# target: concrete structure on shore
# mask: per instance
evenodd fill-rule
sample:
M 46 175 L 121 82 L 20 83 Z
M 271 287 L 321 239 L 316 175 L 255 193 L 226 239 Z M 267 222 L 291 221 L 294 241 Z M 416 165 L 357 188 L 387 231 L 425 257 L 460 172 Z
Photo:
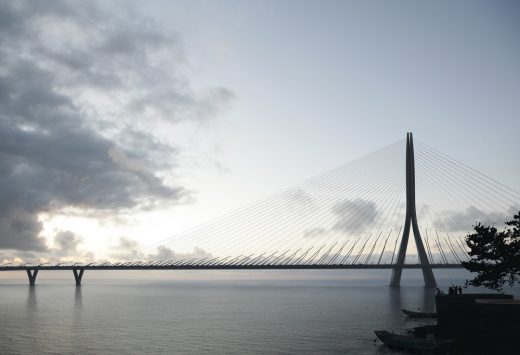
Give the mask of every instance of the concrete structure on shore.
M 514 300 L 512 295 L 504 294 L 463 294 L 461 295 L 436 295 L 436 302 L 438 321 L 436 334 L 441 337 L 456 339 L 456 346 L 463 354 L 467 351 L 478 353 L 518 353 L 519 346 L 518 332 L 520 328 L 520 300 Z

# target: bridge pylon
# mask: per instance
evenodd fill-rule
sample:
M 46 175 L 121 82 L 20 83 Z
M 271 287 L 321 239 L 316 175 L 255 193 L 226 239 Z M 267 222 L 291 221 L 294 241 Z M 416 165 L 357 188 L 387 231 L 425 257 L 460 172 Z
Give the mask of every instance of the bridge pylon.
M 402 271 L 405 260 L 410 231 L 412 228 L 422 270 L 425 286 L 428 287 L 436 287 L 437 285 L 420 233 L 417 220 L 415 197 L 415 169 L 414 156 L 413 137 L 411 132 L 407 133 L 406 152 L 406 214 L 404 227 L 397 259 L 396 263 L 392 270 L 390 286 L 398 287 L 400 286 Z

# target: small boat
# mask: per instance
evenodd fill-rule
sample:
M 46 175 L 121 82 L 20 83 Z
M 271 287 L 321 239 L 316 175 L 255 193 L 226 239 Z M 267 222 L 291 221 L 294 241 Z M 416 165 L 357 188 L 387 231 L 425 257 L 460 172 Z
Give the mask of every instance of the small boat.
M 402 312 L 407 316 L 413 318 L 437 318 L 437 313 L 433 312 L 428 312 L 412 311 L 404 309 L 402 309 Z
M 376 335 L 386 346 L 402 349 L 420 351 L 436 351 L 449 348 L 454 342 L 453 338 L 449 340 L 436 339 L 432 337 L 428 338 L 429 337 L 424 338 L 412 336 L 402 335 L 391 333 L 385 330 L 374 331 Z

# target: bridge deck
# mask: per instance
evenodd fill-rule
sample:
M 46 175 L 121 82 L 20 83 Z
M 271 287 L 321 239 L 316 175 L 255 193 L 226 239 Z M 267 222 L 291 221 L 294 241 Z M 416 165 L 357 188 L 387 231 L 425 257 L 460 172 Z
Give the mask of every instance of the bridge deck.
M 0 266 L 0 271 L 40 270 L 73 270 L 77 269 L 90 270 L 283 270 L 306 269 L 391 269 L 395 267 L 395 264 L 348 264 L 340 265 L 336 264 L 286 265 L 145 265 L 132 264 L 128 265 L 26 265 Z M 447 269 L 462 268 L 461 264 L 430 264 L 430 268 L 435 269 Z M 401 266 L 406 269 L 421 269 L 424 267 L 420 264 L 405 264 Z
M 320 264 L 266 265 L 260 265 L 256 264 L 246 265 L 228 264 L 218 265 L 212 264 L 208 265 L 176 264 L 159 264 L 143 265 L 143 263 L 127 263 L 105 264 L 96 265 L 94 264 L 81 265 L 77 264 L 65 265 L 5 265 L 0 266 L 0 271 L 26 271 L 31 286 L 35 285 L 38 272 L 42 270 L 65 270 L 72 271 L 75 279 L 76 285 L 81 285 L 82 278 L 85 270 L 188 270 L 281 270 L 314 269 L 326 270 L 337 269 L 392 269 L 397 266 L 394 264 Z M 429 264 L 428 269 L 439 268 L 443 269 L 458 268 L 462 268 L 461 264 Z M 407 269 L 420 269 L 424 266 L 420 264 L 405 264 L 400 267 Z

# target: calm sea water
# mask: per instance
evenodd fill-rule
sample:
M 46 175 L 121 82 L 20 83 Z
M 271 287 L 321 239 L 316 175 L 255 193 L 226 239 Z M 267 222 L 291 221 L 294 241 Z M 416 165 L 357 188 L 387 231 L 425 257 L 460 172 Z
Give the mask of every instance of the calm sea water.
M 277 354 L 298 353 L 365 354 L 396 353 L 375 341 L 374 329 L 403 329 L 427 323 L 403 318 L 400 308 L 434 310 L 433 290 L 420 286 L 420 280 L 406 281 L 407 285 L 398 289 L 386 287 L 388 280 L 352 281 L 344 280 L 308 281 L 304 280 L 262 281 L 244 280 L 236 281 L 114 280 L 90 280 L 80 287 L 73 286 L 73 280 L 42 280 L 34 287 L 28 287 L 25 280 L 0 280 L 0 352 L 29 354 L 52 353 L 86 354 L 99 353 L 121 354 L 180 353 L 232 353 L 251 354 L 270 353 Z

